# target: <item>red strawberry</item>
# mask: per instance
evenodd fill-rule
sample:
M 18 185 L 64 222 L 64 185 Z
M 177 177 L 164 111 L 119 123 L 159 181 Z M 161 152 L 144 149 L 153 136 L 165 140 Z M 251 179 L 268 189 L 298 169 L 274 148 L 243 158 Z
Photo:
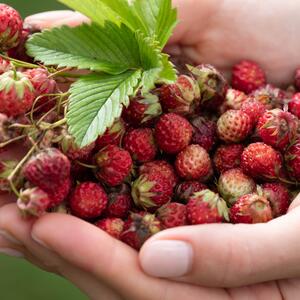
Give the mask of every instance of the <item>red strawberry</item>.
M 194 193 L 199 192 L 203 190 L 207 189 L 207 186 L 197 181 L 184 181 L 186 182 L 181 182 L 176 188 L 175 194 L 176 192 L 176 198 L 180 201 L 184 203 L 187 203 L 189 199 Z
M 124 227 L 124 222 L 122 219 L 116 218 L 105 218 L 95 223 L 95 225 L 113 237 L 117 239 L 120 239 L 120 235 L 122 234 Z
M 266 81 L 266 76 L 264 72 L 257 63 L 251 61 L 245 60 L 244 60 L 237 64 L 233 67 L 232 80 L 232 86 L 236 89 L 244 92 L 248 94 L 262 86 L 265 85 Z
M 5 114 L 10 117 L 11 116 L 17 116 L 25 113 L 31 109 L 35 96 L 35 92 L 33 87 L 30 81 L 24 74 L 20 72 L 8 71 L 0 76 L 0 96 L 1 100 L 0 105 L 0 112 Z
M 132 196 L 134 201 L 137 206 L 147 209 L 160 207 L 170 201 L 172 197 L 173 191 L 173 187 L 172 183 L 169 178 L 167 178 L 164 174 L 156 172 L 150 172 L 141 175 L 132 185 Z
M 8 179 L 9 176 L 18 164 L 18 161 L 8 160 L 1 160 L 0 163 L 0 196 L 2 192 L 3 193 L 6 193 L 11 191 L 11 187 L 9 182 Z
M 49 96 L 40 97 L 43 95 L 47 95 L 56 93 L 57 89 L 57 84 L 55 80 L 50 77 L 50 73 L 45 69 L 41 68 L 35 68 L 37 69 L 32 69 L 28 70 L 24 73 L 30 80 L 35 90 L 35 96 L 40 98 L 38 100 L 35 106 L 37 107 L 41 107 L 41 110 L 46 112 L 52 108 L 55 104 L 55 101 Z
M 121 141 L 125 132 L 125 124 L 123 120 L 122 119 L 118 119 L 112 126 L 111 128 L 107 129 L 105 133 L 97 139 L 96 144 L 96 149 L 99 150 L 109 145 L 117 145 L 117 146 L 121 145 Z
M 282 215 L 286 214 L 290 204 L 291 198 L 288 190 L 285 186 L 280 183 L 266 183 L 262 185 L 263 194 L 270 203 L 272 209 L 273 215 L 273 217 L 278 217 Z
M 198 83 L 191 77 L 184 75 L 180 75 L 177 80 L 174 84 L 163 85 L 160 89 L 160 101 L 162 105 L 164 112 L 172 112 L 180 114 L 190 114 L 193 110 L 193 106 L 195 106 L 200 99 L 200 91 Z
M 272 218 L 272 211 L 269 203 L 267 199 L 263 196 L 256 194 L 249 194 L 243 196 L 239 198 L 230 210 L 230 216 L 231 222 L 236 223 L 246 223 L 250 224 L 259 223 L 269 222 Z
M 177 203 L 173 202 L 175 203 L 169 203 L 161 207 L 157 212 L 157 216 L 158 218 L 161 222 L 162 226 L 166 229 L 180 226 L 184 226 L 187 225 L 187 221 L 186 206 L 183 204 Z
M 251 123 L 255 126 L 257 123 L 260 117 L 264 114 L 266 110 L 266 106 L 262 103 L 254 98 L 249 98 L 242 104 L 241 109 L 241 111 L 245 113 L 250 117 L 251 121 Z
M 1 57 L 0 58 L 0 75 L 10 70 L 11 70 L 11 65 L 9 61 Z
M 181 152 L 178 155 L 176 159 L 175 166 L 178 174 L 181 177 L 188 180 L 196 180 L 205 181 L 211 172 L 212 166 L 210 158 L 206 150 L 198 145 L 190 145 Z
M 9 57 L 23 61 L 31 63 L 33 62 L 33 58 L 28 56 L 27 53 L 26 47 L 26 43 L 30 37 L 34 32 L 31 31 L 33 30 L 26 28 L 25 30 L 23 27 L 20 38 L 19 43 L 16 47 L 13 48 L 8 50 L 8 52 L 7 52 Z
M 158 96 L 149 93 L 143 96 L 138 96 L 132 99 L 129 106 L 123 110 L 123 117 L 126 122 L 135 127 L 139 127 L 139 126 L 147 124 L 151 121 L 157 117 L 162 114 L 162 110 L 161 105 L 159 102 Z
M 129 219 L 125 222 L 124 229 L 120 237 L 121 240 L 133 248 L 139 250 L 147 239 L 157 233 L 161 230 L 161 224 L 159 220 L 154 215 L 142 212 L 144 213 L 136 213 L 131 215 Z
M 293 142 L 297 134 L 299 120 L 295 116 L 288 112 L 286 112 L 280 109 L 274 109 L 264 113 L 264 114 L 259 120 L 257 127 L 257 131 L 263 142 L 274 147 L 275 148 L 283 151 L 289 144 Z
M 246 147 L 242 154 L 241 159 L 241 165 L 243 172 L 253 178 L 265 180 L 272 180 L 277 179 L 281 176 L 283 165 L 282 158 L 279 152 L 273 149 L 272 147 L 260 142 L 256 143 L 253 143 Z
M 223 199 L 227 201 L 230 205 L 234 204 L 237 199 L 242 196 L 248 194 L 253 193 L 256 189 L 256 185 L 253 179 L 244 174 L 240 169 L 231 169 L 221 174 L 219 178 L 218 185 L 218 190 Z
M 225 101 L 221 107 L 220 108 L 221 113 L 223 113 L 230 109 L 239 110 L 244 102 L 248 99 L 248 96 L 244 93 L 241 91 L 233 89 L 228 89 L 225 97 Z
M 114 145 L 109 145 L 97 153 L 95 157 L 95 160 L 98 167 L 97 173 L 97 177 L 101 180 L 106 184 L 110 186 L 115 186 L 119 185 L 124 182 L 126 178 L 130 173 L 133 165 L 131 156 L 130 156 L 129 152 Z
M 133 201 L 131 196 L 130 191 L 127 185 L 124 184 L 119 187 L 112 189 L 111 193 L 109 193 L 108 197 L 109 201 L 106 212 L 109 217 L 123 218 L 127 216 L 130 210 L 132 205 L 132 201 Z
M 300 181 L 300 139 L 298 138 L 287 150 L 285 154 L 285 161 L 288 172 L 291 178 L 297 180 L 295 181 Z
M 156 160 L 158 161 L 154 161 L 146 163 L 139 168 L 139 175 L 141 175 L 149 173 L 159 173 L 163 175 L 170 180 L 172 186 L 174 187 L 177 183 L 178 179 L 176 175 L 175 171 L 172 165 L 171 165 L 167 162 L 163 160 Z
M 84 219 L 90 219 L 95 218 L 100 216 L 105 209 L 107 205 L 108 199 L 107 195 L 103 188 L 98 184 L 91 182 L 85 182 L 78 185 L 75 189 L 71 197 L 69 202 L 71 210 L 74 215 Z
M 240 166 L 241 156 L 245 147 L 241 144 L 230 144 L 228 145 L 221 145 L 216 151 L 214 155 L 213 160 L 215 167 L 219 173 L 222 173 L 228 170 L 232 169 L 237 168 Z
M 23 168 L 23 173 L 25 177 L 28 181 L 44 190 L 44 191 L 52 193 L 56 191 L 59 186 L 68 178 L 70 177 L 70 162 L 67 157 L 63 154 L 57 149 L 53 148 L 50 148 L 42 150 L 35 155 L 27 162 Z
M 165 152 L 171 154 L 175 154 L 179 152 L 189 145 L 192 137 L 192 127 L 190 123 L 184 118 L 178 115 L 173 113 L 169 113 L 162 116 L 159 120 L 156 126 L 155 131 L 155 135 L 156 141 L 160 149 Z
M 75 143 L 74 137 L 70 135 L 66 129 L 63 129 L 61 133 L 61 140 L 59 143 L 59 147 L 62 152 L 71 160 L 80 160 L 84 161 L 88 159 L 91 155 L 95 147 L 95 142 L 91 143 L 91 144 L 81 148 Z
M 289 101 L 288 106 L 289 111 L 299 119 L 300 119 L 300 93 L 296 93 L 293 97 L 292 100 Z M 300 68 L 299 71 L 300 73 Z
M 217 194 L 209 190 L 204 190 L 194 194 L 189 200 L 187 207 L 187 215 L 188 221 L 191 225 L 213 223 L 220 223 L 224 221 L 224 220 L 229 221 L 228 208 L 225 201 Z
M 23 26 L 23 22 L 21 17 L 20 15 L 16 10 L 9 6 L 5 4 L 0 4 L 0 48 L 2 51 L 6 51 L 17 46 L 19 44 L 22 30 Z
M 51 208 L 57 206 L 63 202 L 67 197 L 71 189 L 71 185 L 72 183 L 70 179 L 71 178 L 67 178 L 59 185 L 55 191 L 51 192 L 48 193 L 49 196 L 51 200 L 51 202 L 49 206 Z
M 297 90 L 300 91 L 300 68 L 298 68 L 295 73 L 295 77 L 294 84 Z
M 138 162 L 142 163 L 154 160 L 157 153 L 157 147 L 156 147 L 152 130 L 149 128 L 138 128 L 140 129 L 135 129 L 128 132 L 125 136 L 123 141 L 123 145 L 124 149 L 128 151 L 131 154 L 132 158 Z
M 47 210 L 48 210 L 50 206 L 51 200 L 48 194 L 41 189 L 37 187 L 34 188 L 28 189 L 27 189 L 21 192 L 20 195 L 19 199 L 17 201 L 17 205 L 21 212 L 24 216 L 32 216 L 39 217 L 45 214 Z
M 228 86 L 227 82 L 223 75 L 214 67 L 208 64 L 203 64 L 196 67 L 189 67 L 189 68 L 193 75 L 196 79 L 199 85 L 201 93 L 201 105 L 205 108 L 210 109 L 215 111 L 218 110 L 221 105 L 224 101 L 226 93 Z
M 193 129 L 192 143 L 197 144 L 201 146 L 207 151 L 211 151 L 217 140 L 217 137 L 216 132 L 217 128 L 216 123 L 203 117 L 197 117 L 191 120 L 191 122 Z
M 250 133 L 252 129 L 253 125 L 249 116 L 245 113 L 240 110 L 229 110 L 223 114 L 219 119 L 217 123 L 217 132 L 220 139 L 227 143 L 237 143 L 241 141 L 245 140 Z

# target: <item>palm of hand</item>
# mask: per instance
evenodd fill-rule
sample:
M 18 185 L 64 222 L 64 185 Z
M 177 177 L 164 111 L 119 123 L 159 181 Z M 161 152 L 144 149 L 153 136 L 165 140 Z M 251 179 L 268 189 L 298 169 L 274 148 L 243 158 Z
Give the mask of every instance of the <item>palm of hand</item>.
M 242 283 L 238 280 L 225 283 L 218 286 L 243 286 L 236 288 L 207 288 L 189 284 L 189 279 L 181 278 L 177 280 L 156 279 L 146 275 L 141 270 L 138 263 L 138 254 L 127 246 L 113 239 L 93 226 L 69 216 L 56 215 L 46 216 L 34 224 L 21 219 L 14 204 L 7 204 L 9 198 L 1 197 L 0 202 L 0 228 L 10 233 L 22 244 L 16 245 L 0 237 L 0 248 L 8 247 L 22 251 L 28 259 L 37 265 L 47 270 L 61 274 L 77 285 L 92 299 L 146 299 L 214 299 L 296 299 L 300 289 L 300 282 L 298 278 L 270 282 L 247 286 L 247 279 Z M 255 13 L 249 14 L 254 9 L 253 2 L 247 1 L 242 6 L 232 5 L 236 1 L 204 1 L 187 1 L 183 6 L 180 0 L 180 10 L 182 22 L 172 40 L 172 44 L 188 55 L 198 62 L 208 62 L 214 64 L 225 72 L 229 71 L 231 66 L 237 61 L 244 58 L 253 59 L 261 63 L 268 72 L 270 80 L 275 83 L 284 83 L 291 80 L 292 72 L 296 65 L 296 55 L 290 55 L 297 47 L 295 39 L 288 42 L 290 46 L 282 48 L 287 29 L 277 24 L 286 24 L 285 18 L 296 12 L 295 8 L 280 14 L 273 25 L 273 30 L 278 38 L 274 41 L 272 33 L 266 32 L 266 25 L 275 19 L 271 15 L 259 19 Z M 219 271 L 225 279 L 232 271 L 231 262 L 235 267 L 238 274 L 240 264 L 241 276 L 252 277 L 243 268 L 244 257 L 247 253 L 241 252 L 239 257 L 235 255 L 229 258 L 227 269 L 221 265 Z M 50 250 L 37 243 L 36 238 L 44 241 Z M 256 254 L 267 259 L 270 253 L 262 252 Z M 213 285 L 202 278 L 199 285 Z M 290 214 L 294 216 L 300 213 L 299 209 L 295 208 Z M 292 226 L 297 229 L 297 222 L 289 220 Z M 10 152 L 9 156 L 15 156 L 17 152 Z M 292 271 L 287 274 L 300 274 Z M 199 27 L 194 24 L 199 21 Z M 273 14 L 278 13 L 275 8 Z M 253 275 L 258 273 L 252 270 Z M 223 230 L 222 224 L 219 231 Z

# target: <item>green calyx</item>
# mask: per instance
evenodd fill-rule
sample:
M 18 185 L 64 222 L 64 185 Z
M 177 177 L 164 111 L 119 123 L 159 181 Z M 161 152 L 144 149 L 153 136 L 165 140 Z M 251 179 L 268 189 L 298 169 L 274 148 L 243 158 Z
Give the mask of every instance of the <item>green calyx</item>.
M 152 119 L 153 118 L 162 114 L 162 109 L 158 96 L 150 93 L 146 93 L 148 94 L 143 95 L 143 98 L 136 101 L 140 102 L 139 103 L 147 106 L 147 108 L 144 114 L 145 116 L 142 121 L 142 123 L 144 123 Z

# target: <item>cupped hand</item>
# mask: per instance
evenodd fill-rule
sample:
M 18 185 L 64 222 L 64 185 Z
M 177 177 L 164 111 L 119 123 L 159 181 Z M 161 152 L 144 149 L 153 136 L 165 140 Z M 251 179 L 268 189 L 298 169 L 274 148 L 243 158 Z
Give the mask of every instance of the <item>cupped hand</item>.
M 23 255 L 29 260 L 42 268 L 64 276 L 80 288 L 92 299 L 163 299 L 267 299 L 296 299 L 300 289 L 300 251 L 297 241 L 300 213 L 296 200 L 291 206 L 295 207 L 285 216 L 266 224 L 250 225 L 205 225 L 173 229 L 160 233 L 147 242 L 139 255 L 126 245 L 112 238 L 94 226 L 71 216 L 56 214 L 47 215 L 36 222 L 23 220 L 14 204 L 7 204 L 8 199 L 4 198 L 0 201 L 0 248 L 12 255 Z M 284 84 L 291 81 L 292 74 L 297 65 L 300 42 L 296 37 L 295 30 L 299 21 L 296 1 L 288 0 L 283 7 L 279 0 L 268 0 L 263 2 L 228 0 L 219 1 L 215 0 L 194 1 L 190 0 L 177 0 L 181 21 L 169 45 L 170 51 L 183 52 L 197 62 L 209 62 L 227 72 L 236 61 L 246 58 L 258 61 L 268 72 L 269 81 L 278 84 Z M 28 17 L 27 23 L 36 28 L 44 28 L 66 24 L 75 26 L 88 20 L 80 14 L 66 11 Z

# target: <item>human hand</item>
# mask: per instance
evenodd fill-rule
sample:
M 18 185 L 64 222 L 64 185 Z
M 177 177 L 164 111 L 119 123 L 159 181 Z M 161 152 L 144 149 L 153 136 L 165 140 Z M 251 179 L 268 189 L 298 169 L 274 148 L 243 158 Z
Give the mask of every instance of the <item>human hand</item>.
M 233 298 L 250 297 L 254 293 L 262 296 L 267 295 L 272 299 L 276 299 L 280 291 L 275 283 L 234 289 L 228 291 L 214 288 L 202 288 L 187 284 L 172 282 L 168 280 L 154 279 L 142 273 L 137 263 L 138 259 L 136 252 L 119 242 L 114 240 L 93 226 L 69 216 L 53 215 L 44 217 L 35 224 L 29 222 L 25 223 L 19 216 L 14 205 L 6 205 L 0 212 L 0 228 L 4 229 L 9 232 L 23 244 L 15 245 L 3 240 L 4 245 L 22 252 L 35 263 L 49 270 L 53 270 L 62 274 L 82 289 L 93 299 L 99 299 L 101 294 L 106 299 L 164 299 L 163 292 L 167 290 L 165 299 L 184 297 L 188 299 L 204 298 L 211 299 L 230 299 L 230 292 Z M 222 56 L 222 61 L 218 62 L 218 55 L 209 58 L 211 49 L 207 48 L 206 52 L 195 52 L 200 42 L 192 39 L 194 33 L 185 31 L 190 25 L 186 22 L 181 25 L 173 38 L 172 43 L 179 42 L 180 36 L 191 37 L 190 44 L 181 39 L 181 44 L 188 55 L 201 54 L 205 61 L 212 63 L 222 67 L 222 63 L 228 60 Z M 213 228 L 205 225 L 188 228 L 182 228 L 164 232 L 153 239 L 181 237 L 181 235 L 170 235 L 176 232 L 180 234 L 184 231 L 188 234 L 190 230 L 195 230 L 196 235 L 202 236 L 206 230 L 210 233 Z M 202 2 L 203 20 L 206 20 L 205 16 L 213 15 L 214 10 L 218 12 L 220 8 L 213 7 L 213 1 Z M 213 278 L 207 277 L 206 282 L 198 279 L 198 275 L 182 278 L 188 282 L 194 282 L 200 284 L 213 285 Z M 81 16 L 70 14 L 68 18 L 59 17 L 75 26 L 82 21 Z M 39 26 L 51 26 L 53 19 L 56 26 L 60 24 L 52 14 L 52 19 L 42 18 Z M 31 237 L 31 233 L 48 245 L 52 250 L 52 252 L 38 245 Z M 244 278 L 245 283 L 233 281 L 229 281 L 228 286 L 244 285 L 254 282 Z M 220 235 L 225 234 L 225 225 L 216 225 L 217 230 Z M 184 15 L 184 9 L 194 1 L 186 1 L 180 10 Z M 200 32 L 200 36 L 210 29 L 214 26 L 207 26 Z M 116 248 L 117 257 L 108 260 L 108 258 Z M 238 266 L 240 257 L 236 257 L 231 265 Z M 147 245 L 150 245 L 151 240 L 144 248 L 141 255 L 146 255 Z M 213 244 L 206 242 L 208 254 Z M 263 66 L 268 70 L 272 70 L 272 63 Z M 280 81 L 284 76 L 284 71 L 280 70 L 281 79 L 271 79 Z M 195 253 L 201 255 L 202 249 L 195 248 Z M 209 255 L 208 265 L 216 258 Z M 291 74 L 295 64 L 287 68 Z M 76 232 L 75 239 L 69 239 L 73 232 Z M 247 226 L 239 225 L 234 228 L 250 228 Z M 207 265 L 202 268 L 205 277 Z M 218 48 L 218 38 L 213 46 Z M 215 285 L 221 286 L 220 281 L 216 281 Z M 246 57 L 240 54 L 238 59 Z M 265 57 L 261 57 L 261 62 L 265 61 Z M 192 235 L 190 241 L 194 247 Z M 291 288 L 289 292 L 298 291 Z M 223 246 L 220 242 L 218 250 Z M 200 6 L 200 1 L 194 3 Z M 231 1 L 224 1 L 227 5 Z M 254 246 L 261 246 L 254 242 Z M 236 60 L 237 56 L 231 55 Z M 35 21 L 35 27 L 39 23 Z M 255 47 L 251 50 L 255 53 Z M 292 228 L 298 228 L 294 224 Z M 215 272 L 221 271 L 217 268 Z M 121 271 L 126 268 L 126 272 Z M 140 284 L 136 284 L 139 279 Z

